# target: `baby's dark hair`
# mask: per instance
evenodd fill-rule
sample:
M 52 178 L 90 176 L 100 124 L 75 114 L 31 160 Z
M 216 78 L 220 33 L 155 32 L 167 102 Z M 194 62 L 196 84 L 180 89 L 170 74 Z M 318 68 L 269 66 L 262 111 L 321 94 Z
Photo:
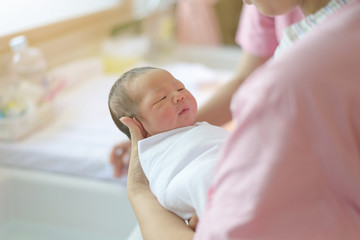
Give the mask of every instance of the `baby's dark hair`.
M 128 91 L 128 85 L 129 81 L 135 79 L 141 75 L 150 72 L 148 71 L 159 69 L 152 67 L 141 67 L 137 68 L 134 68 L 122 74 L 119 79 L 115 82 L 110 91 L 108 100 L 108 104 L 111 116 L 114 122 L 119 129 L 128 136 L 129 140 L 131 138 L 129 128 L 121 122 L 119 118 L 125 117 L 129 117 L 133 118 L 134 117 L 141 118 L 140 114 L 138 110 L 138 104 L 137 99 L 130 95 Z

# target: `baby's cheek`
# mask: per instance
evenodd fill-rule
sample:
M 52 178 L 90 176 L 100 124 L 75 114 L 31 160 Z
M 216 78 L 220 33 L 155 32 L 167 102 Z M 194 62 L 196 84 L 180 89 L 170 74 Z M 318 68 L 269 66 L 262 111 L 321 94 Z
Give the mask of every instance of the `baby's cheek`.
M 165 111 L 158 112 L 158 113 L 152 124 L 153 129 L 159 131 L 157 132 L 161 132 L 172 129 L 173 127 L 173 125 L 176 120 L 174 117 L 174 114 L 170 111 L 169 111 L 163 110 Z
M 175 120 L 176 122 L 176 114 L 172 111 L 166 111 L 162 114 L 162 118 L 160 119 L 162 122 L 162 124 L 167 124 L 165 125 L 172 124 Z

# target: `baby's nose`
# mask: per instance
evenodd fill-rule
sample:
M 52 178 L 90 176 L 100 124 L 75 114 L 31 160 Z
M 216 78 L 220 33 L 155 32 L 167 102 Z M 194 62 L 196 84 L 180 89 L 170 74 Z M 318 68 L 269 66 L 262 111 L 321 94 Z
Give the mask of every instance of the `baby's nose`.
M 175 102 L 177 103 L 184 100 L 184 98 L 183 94 L 179 93 L 177 93 L 174 98 Z

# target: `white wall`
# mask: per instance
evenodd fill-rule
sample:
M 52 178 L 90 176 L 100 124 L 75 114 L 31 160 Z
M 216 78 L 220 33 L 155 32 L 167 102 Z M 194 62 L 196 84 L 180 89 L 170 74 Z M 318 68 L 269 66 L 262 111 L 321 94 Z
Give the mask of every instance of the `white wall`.
M 108 9 L 122 3 L 124 0 L 0 0 L 0 37 L 3 36 L 30 29 L 56 22 L 76 17 L 103 10 Z

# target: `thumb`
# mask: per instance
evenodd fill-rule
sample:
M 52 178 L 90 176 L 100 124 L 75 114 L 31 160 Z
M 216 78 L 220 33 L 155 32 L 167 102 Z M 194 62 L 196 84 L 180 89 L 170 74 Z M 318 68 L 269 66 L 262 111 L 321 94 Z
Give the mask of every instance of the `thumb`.
M 197 225 L 199 221 L 198 217 L 196 213 L 194 213 L 194 214 L 189 221 L 188 227 L 189 226 L 194 232 L 196 229 Z

